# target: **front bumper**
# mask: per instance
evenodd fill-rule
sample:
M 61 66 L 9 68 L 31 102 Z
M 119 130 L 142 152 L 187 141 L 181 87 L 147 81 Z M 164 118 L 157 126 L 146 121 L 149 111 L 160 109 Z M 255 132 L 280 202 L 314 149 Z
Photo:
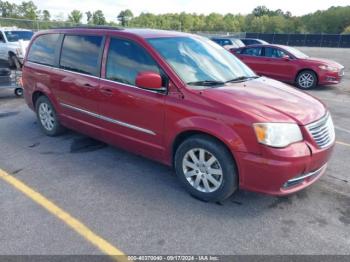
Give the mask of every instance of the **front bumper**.
M 337 84 L 341 82 L 342 78 L 344 75 L 344 68 L 343 68 L 338 72 L 326 71 L 322 70 L 318 75 L 318 84 L 321 85 L 328 85 Z
M 293 144 L 286 148 L 280 149 L 264 147 L 262 154 L 258 155 L 250 153 L 236 153 L 235 155 L 238 166 L 239 174 L 239 183 L 241 189 L 263 193 L 271 195 L 281 196 L 291 194 L 301 190 L 315 182 L 325 173 L 328 160 L 330 159 L 333 150 L 334 144 L 324 149 L 319 149 L 315 146 L 305 141 Z

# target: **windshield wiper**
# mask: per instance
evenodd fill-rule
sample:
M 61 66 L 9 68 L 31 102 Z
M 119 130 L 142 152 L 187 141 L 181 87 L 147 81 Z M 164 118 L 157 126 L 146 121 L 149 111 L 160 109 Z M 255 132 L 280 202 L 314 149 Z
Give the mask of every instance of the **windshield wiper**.
M 240 76 L 238 77 L 237 77 L 233 79 L 226 81 L 225 83 L 237 82 L 246 80 L 259 78 L 259 76 Z
M 198 86 L 208 86 L 223 85 L 226 83 L 222 81 L 208 80 L 204 80 L 202 81 L 190 82 L 186 83 L 189 85 Z

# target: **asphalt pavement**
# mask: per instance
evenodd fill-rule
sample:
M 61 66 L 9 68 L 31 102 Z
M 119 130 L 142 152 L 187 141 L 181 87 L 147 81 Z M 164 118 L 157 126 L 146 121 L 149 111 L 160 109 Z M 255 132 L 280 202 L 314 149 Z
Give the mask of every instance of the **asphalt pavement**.
M 330 87 L 319 87 L 309 92 L 326 103 L 331 112 L 336 126 L 337 144 L 325 176 L 309 188 L 291 196 L 280 198 L 244 191 L 240 191 L 221 204 L 205 203 L 190 197 L 177 180 L 172 169 L 152 161 L 104 144 L 71 131 L 59 137 L 46 137 L 39 129 L 34 113 L 28 109 L 23 100 L 14 96 L 12 90 L 0 89 L 0 168 L 49 200 L 89 228 L 93 232 L 115 247 L 130 255 L 170 254 L 174 255 L 195 254 L 231 255 L 238 254 L 350 254 L 350 83 L 350 73 L 347 69 L 343 84 Z M 13 186 L 0 179 L 0 255 L 36 255 L 103 254 L 101 250 L 57 216 L 44 208 Z M 333 58 L 337 54 L 342 63 L 350 69 L 350 49 L 306 49 L 307 52 L 323 57 Z

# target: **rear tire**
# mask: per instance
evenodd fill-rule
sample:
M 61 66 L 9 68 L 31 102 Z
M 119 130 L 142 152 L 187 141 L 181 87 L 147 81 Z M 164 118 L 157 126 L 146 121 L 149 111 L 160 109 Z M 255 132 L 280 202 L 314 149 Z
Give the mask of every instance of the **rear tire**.
M 41 96 L 37 99 L 36 104 L 36 111 L 38 122 L 41 128 L 46 135 L 51 136 L 57 136 L 61 134 L 65 131 L 65 128 L 61 125 L 57 116 L 57 114 L 52 104 L 49 99 L 45 96 Z
M 306 90 L 315 88 L 317 85 L 317 76 L 315 72 L 310 70 L 305 70 L 301 72 L 297 75 L 296 82 L 298 88 Z
M 233 194 L 238 188 L 238 176 L 235 163 L 229 150 L 220 142 L 206 135 L 195 135 L 184 141 L 178 148 L 175 154 L 175 162 L 174 160 L 176 174 L 180 181 L 190 194 L 196 198 L 204 201 L 219 202 L 224 200 Z

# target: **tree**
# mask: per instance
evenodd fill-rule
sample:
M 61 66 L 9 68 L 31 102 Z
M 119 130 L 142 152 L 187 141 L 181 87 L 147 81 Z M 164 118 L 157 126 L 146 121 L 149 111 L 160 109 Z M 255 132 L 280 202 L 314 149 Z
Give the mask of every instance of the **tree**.
M 107 23 L 104 15 L 102 11 L 100 10 L 98 10 L 94 12 L 92 16 L 92 23 L 95 25 L 106 25 Z
M 34 1 L 29 1 L 27 2 L 22 2 L 21 5 L 18 6 L 19 13 L 21 17 L 32 20 L 37 20 L 39 16 L 40 12 L 37 7 L 33 2 Z
M 41 20 L 46 21 L 50 21 L 51 17 L 51 15 L 49 11 L 47 10 L 43 10 L 42 13 Z
M 131 20 L 133 18 L 133 14 L 131 10 L 127 9 L 122 11 L 121 11 L 117 17 L 118 21 L 120 22 L 123 27 L 127 26 L 130 19 Z
M 350 34 L 350 24 L 349 27 L 348 25 L 342 33 L 343 34 Z
M 264 6 L 258 6 L 249 15 L 237 15 L 230 13 L 224 15 L 216 13 L 212 13 L 208 15 L 182 12 L 183 13 L 172 13 L 162 14 L 142 13 L 138 16 L 134 17 L 132 11 L 128 9 L 121 11 L 118 15 L 118 22 L 123 26 L 143 27 L 173 30 L 188 31 L 243 32 L 288 33 L 329 33 L 334 34 L 349 33 L 350 21 L 350 6 L 338 7 L 332 7 L 326 10 L 319 11 L 306 15 L 297 17 L 292 15 L 289 11 L 284 11 L 280 9 L 275 10 L 271 10 Z M 39 10 L 35 4 L 30 0 L 17 4 L 12 1 L 0 1 L 0 16 L 6 18 L 17 18 L 24 19 L 41 20 L 40 27 L 49 27 L 55 25 L 60 25 L 67 20 L 63 12 L 57 15 L 52 18 L 48 10 Z M 100 9 L 94 12 L 89 11 L 85 13 L 88 24 L 104 25 L 108 24 L 115 25 L 113 22 L 107 22 L 103 13 Z M 28 27 L 34 24 L 29 21 L 19 21 L 7 20 L 2 22 L 2 26 L 9 26 Z M 73 23 L 82 23 L 83 13 L 78 10 L 74 10 L 68 15 L 68 20 Z
M 18 10 L 18 6 L 15 4 L 11 4 L 10 2 L 6 1 L 0 1 L 0 9 L 1 17 L 9 17 L 14 18 L 19 17 Z
M 260 17 L 266 15 L 270 15 L 271 11 L 265 6 L 259 6 L 255 8 L 252 12 L 253 15 L 257 17 Z
M 68 21 L 76 24 L 81 24 L 81 22 L 83 15 L 81 11 L 77 10 L 73 10 L 68 16 Z
M 92 19 L 93 13 L 92 15 L 91 11 L 88 11 L 85 13 L 87 17 L 87 23 L 90 24 L 92 23 Z

